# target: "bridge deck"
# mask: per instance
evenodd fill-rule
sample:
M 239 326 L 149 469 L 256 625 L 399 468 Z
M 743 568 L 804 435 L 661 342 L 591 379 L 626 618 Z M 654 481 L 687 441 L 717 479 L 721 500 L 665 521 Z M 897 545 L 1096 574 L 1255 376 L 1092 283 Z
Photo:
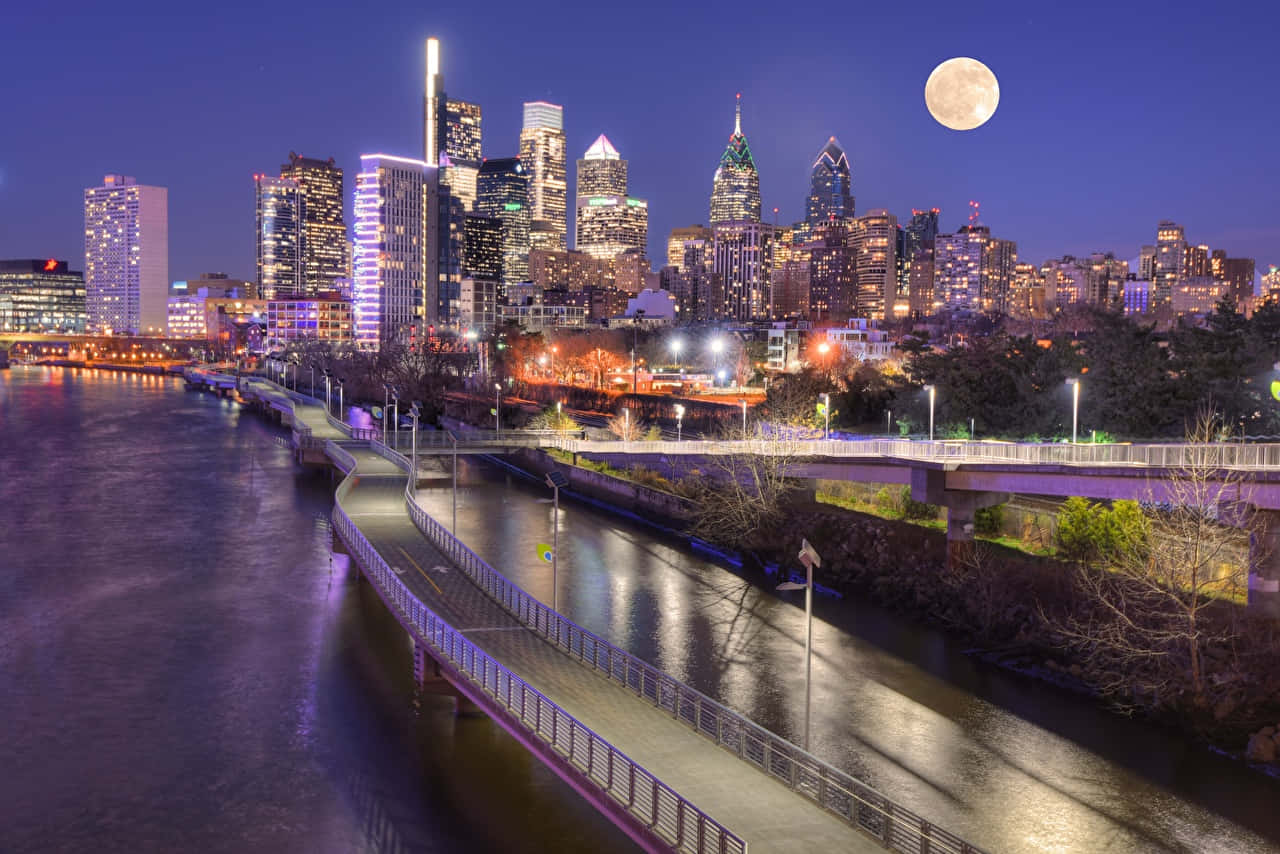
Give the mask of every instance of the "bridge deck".
M 578 663 L 520 624 L 429 543 L 413 523 L 405 506 L 404 473 L 369 449 L 347 448 L 357 460 L 356 483 L 343 502 L 345 511 L 413 593 L 487 652 L 689 800 L 748 842 L 751 851 L 875 852 L 884 850 L 874 841 L 700 735 L 656 707 Z

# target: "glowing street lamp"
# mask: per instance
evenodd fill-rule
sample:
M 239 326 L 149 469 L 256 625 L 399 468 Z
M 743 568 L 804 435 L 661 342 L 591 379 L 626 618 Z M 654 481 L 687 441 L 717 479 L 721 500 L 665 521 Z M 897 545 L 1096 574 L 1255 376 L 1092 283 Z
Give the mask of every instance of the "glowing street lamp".
M 683 346 L 683 342 L 682 339 L 677 337 L 672 340 L 669 345 L 674 360 L 677 366 L 679 365 L 679 354 Z
M 810 713 L 811 703 L 812 600 L 813 580 L 813 567 L 822 565 L 820 557 L 805 538 L 798 556 L 806 568 L 806 582 L 802 584 L 791 582 L 783 582 L 775 588 L 780 591 L 805 590 L 806 633 L 805 650 L 805 710 L 802 747 L 807 751 L 809 747 Z
M 1077 444 L 1078 408 L 1081 383 L 1078 378 L 1068 378 L 1065 383 L 1072 387 L 1073 408 L 1072 427 L 1072 444 Z
M 677 425 L 677 442 L 681 441 L 682 433 L 682 421 L 685 410 L 684 404 L 675 404 L 674 409 L 676 415 Z
M 924 387 L 929 396 L 929 440 L 933 442 L 934 436 L 934 416 L 936 393 L 936 387 L 931 384 Z
M 747 411 L 748 401 L 744 398 L 740 398 L 738 402 L 742 405 L 742 423 L 744 440 L 747 436 Z
M 821 402 L 821 411 L 824 416 L 824 439 L 829 438 L 830 402 L 829 393 L 825 392 L 820 394 Z
M 500 383 L 494 382 L 495 394 L 495 407 L 494 411 L 495 419 L 495 429 L 496 437 L 500 439 L 500 397 L 502 387 Z

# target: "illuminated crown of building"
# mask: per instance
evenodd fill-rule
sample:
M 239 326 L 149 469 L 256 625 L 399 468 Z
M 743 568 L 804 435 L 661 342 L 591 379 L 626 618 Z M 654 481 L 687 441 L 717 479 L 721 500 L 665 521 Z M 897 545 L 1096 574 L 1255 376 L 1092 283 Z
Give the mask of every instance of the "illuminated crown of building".
M 583 159 L 588 160 L 615 160 L 620 159 L 620 155 L 604 134 L 600 134 L 584 154 Z
M 721 157 L 713 179 L 713 187 L 710 203 L 710 224 L 735 221 L 760 221 L 761 205 L 759 191 L 759 177 L 747 139 L 741 128 L 741 94 L 736 99 L 735 128 Z

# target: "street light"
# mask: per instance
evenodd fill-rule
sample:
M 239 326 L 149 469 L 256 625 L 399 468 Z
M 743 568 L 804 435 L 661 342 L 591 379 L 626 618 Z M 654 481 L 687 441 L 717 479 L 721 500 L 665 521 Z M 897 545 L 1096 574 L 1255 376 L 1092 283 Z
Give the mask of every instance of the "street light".
M 923 388 L 928 392 L 929 398 L 929 440 L 933 442 L 934 436 L 934 414 L 936 394 L 936 387 L 933 385 L 927 385 Z
M 802 747 L 808 752 L 809 744 L 811 694 L 812 609 L 813 567 L 822 565 L 820 556 L 804 538 L 798 557 L 806 568 L 806 582 L 802 584 L 787 581 L 776 586 L 779 591 L 805 590 L 806 631 L 805 650 L 805 708 Z
M 738 402 L 742 405 L 743 427 L 743 432 L 744 440 L 747 436 L 747 411 L 748 401 L 744 398 L 740 398 Z
M 457 436 L 451 428 L 448 432 L 453 444 L 452 487 L 452 532 L 455 537 L 457 536 L 457 465 L 458 461 L 457 454 Z
M 545 480 L 548 486 L 553 487 L 553 518 L 552 522 L 553 536 L 552 550 L 553 586 L 552 607 L 553 611 L 558 610 L 558 499 L 559 489 L 568 485 L 568 481 L 564 474 L 556 470 L 547 474 Z
M 391 388 L 389 384 L 383 382 L 384 390 L 384 406 L 382 415 L 383 437 L 383 444 L 387 445 L 388 433 L 387 426 L 389 410 L 389 399 Z
M 494 411 L 495 419 L 495 428 L 496 438 L 500 438 L 500 405 L 501 383 L 494 382 L 495 394 L 495 407 Z
M 392 435 L 393 445 L 398 451 L 398 425 L 399 421 L 398 414 L 398 410 L 399 392 L 397 387 L 392 386 L 390 390 L 392 401 Z
M 412 453 L 411 462 L 412 472 L 411 477 L 414 495 L 416 494 L 418 474 L 417 459 L 417 438 L 418 422 L 420 414 L 420 405 L 418 401 L 414 401 L 411 406 L 410 411 L 410 416 L 413 422 L 412 433 Z
M 674 409 L 676 415 L 677 425 L 677 442 L 681 441 L 682 433 L 682 419 L 685 412 L 685 407 L 681 404 L 675 404 Z
M 1078 410 L 1080 388 L 1081 384 L 1079 378 L 1067 378 L 1066 383 L 1072 387 L 1073 406 L 1072 429 L 1072 444 L 1076 444 L 1077 440 Z
M 892 436 L 892 410 L 887 408 L 886 413 L 886 432 L 887 436 Z
M 322 375 L 325 382 L 326 396 L 326 413 L 327 415 L 331 413 L 331 382 L 333 378 L 331 372 L 327 367 L 322 370 Z
M 624 408 L 624 431 L 623 438 L 624 442 L 630 442 L 629 412 L 629 408 Z
M 824 373 L 829 373 L 829 362 L 827 355 L 830 349 L 830 345 L 826 340 L 819 343 L 817 348 L 821 358 Z
M 670 342 L 669 347 L 671 351 L 677 367 L 679 366 L 679 354 L 683 346 L 683 342 L 682 339 L 677 337 Z
M 829 394 L 825 392 L 820 394 L 822 402 L 822 411 L 825 419 L 824 428 L 824 439 L 829 439 L 829 433 L 830 407 Z
M 345 380 L 342 378 L 335 378 L 338 385 L 340 403 L 339 404 L 339 412 L 340 418 L 344 424 L 345 422 L 344 393 Z

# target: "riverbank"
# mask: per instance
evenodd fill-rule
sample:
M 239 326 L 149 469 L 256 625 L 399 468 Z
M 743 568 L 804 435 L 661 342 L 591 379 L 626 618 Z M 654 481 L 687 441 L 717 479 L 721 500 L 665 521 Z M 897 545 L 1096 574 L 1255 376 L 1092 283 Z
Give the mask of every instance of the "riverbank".
M 1215 676 L 1210 708 L 1195 707 L 1185 685 L 1170 685 L 1163 697 L 1102 690 L 1100 674 L 1089 670 L 1089 662 L 1063 643 L 1061 628 L 1069 619 L 1088 619 L 1098 606 L 1081 596 L 1075 564 L 1003 545 L 997 540 L 979 541 L 967 566 L 947 569 L 945 531 L 815 500 L 793 501 L 781 523 L 749 543 L 718 544 L 738 551 L 744 568 L 763 575 L 770 566 L 792 567 L 803 537 L 824 557 L 814 585 L 891 609 L 924 625 L 938 627 L 967 644 L 971 655 L 998 667 L 1087 696 L 1129 715 L 1136 715 L 1279 777 L 1280 741 L 1280 647 L 1276 627 L 1228 603 L 1215 603 L 1203 615 L 1207 625 L 1233 625 L 1239 645 L 1213 645 L 1205 650 Z M 660 515 L 662 528 L 695 542 L 682 532 L 696 515 L 696 504 L 675 493 L 638 482 L 635 471 L 619 472 L 573 465 L 571 457 L 530 450 L 517 455 L 516 466 L 539 477 L 554 468 L 565 473 L 573 487 L 594 503 L 634 519 Z

